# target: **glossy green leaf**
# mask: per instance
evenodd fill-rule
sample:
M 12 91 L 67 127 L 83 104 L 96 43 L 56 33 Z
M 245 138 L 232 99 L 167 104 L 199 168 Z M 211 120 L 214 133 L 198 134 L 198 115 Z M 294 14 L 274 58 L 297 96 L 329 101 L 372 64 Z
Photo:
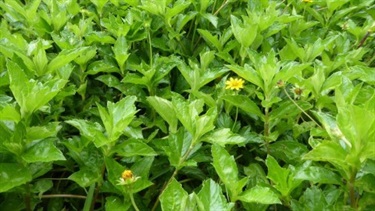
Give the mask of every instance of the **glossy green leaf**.
M 306 180 L 311 182 L 315 184 L 317 183 L 320 184 L 342 184 L 341 177 L 336 173 L 329 169 L 323 167 L 315 166 L 309 166 L 308 168 L 302 169 L 295 174 L 295 178 L 297 179 Z
M 74 120 L 69 120 L 65 122 L 77 128 L 80 132 L 82 136 L 83 136 L 94 143 L 96 147 L 100 147 L 111 142 L 108 138 L 104 136 L 103 131 L 103 129 L 101 125 L 95 122 L 90 122 L 86 120 L 72 119 Z
M 26 136 L 29 141 L 36 140 L 38 140 L 50 137 L 55 137 L 62 127 L 58 122 L 50 122 L 50 123 L 44 126 L 38 126 L 30 127 L 26 128 Z
M 65 158 L 63 154 L 54 144 L 54 139 L 45 139 L 33 145 L 22 154 L 22 159 L 26 161 L 27 163 L 40 162 L 48 162 L 60 160 L 65 160 Z
M 319 210 L 323 210 L 325 211 L 332 210 L 327 202 L 321 189 L 320 189 L 315 186 L 314 186 L 310 188 L 309 188 L 304 192 L 303 196 L 299 199 L 299 203 L 298 204 L 292 203 L 292 208 L 294 209 L 298 209 L 306 210 L 304 209 Z
M 184 156 L 187 152 L 189 148 L 191 145 L 192 139 L 191 135 L 182 128 L 180 128 L 176 134 L 170 134 L 167 141 L 167 145 L 166 145 L 162 147 L 168 157 L 170 164 L 175 167 L 179 168 L 183 167 L 180 165 L 182 165 L 181 161 L 182 161 Z
M 99 111 L 100 116 L 104 125 L 110 142 L 115 141 L 119 138 L 127 126 L 128 126 L 135 116 L 136 111 L 137 112 L 134 104 L 136 100 L 136 96 L 128 96 L 116 103 L 107 102 L 107 110 L 99 104 L 97 104 Z
M 244 137 L 237 134 L 232 133 L 230 129 L 228 128 L 222 128 L 217 130 L 216 130 L 211 133 L 209 133 L 205 139 L 206 140 L 210 142 L 210 143 L 217 144 L 223 147 L 228 144 L 231 145 L 235 145 L 235 144 L 239 145 L 243 145 L 246 144 L 247 140 Z
M 287 163 L 296 164 L 302 160 L 303 159 L 301 159 L 304 154 L 308 152 L 308 150 L 306 146 L 296 141 L 290 140 L 282 140 L 274 143 L 270 145 L 270 154 L 274 157 L 281 159 Z
M 55 78 L 48 81 L 44 83 L 31 79 L 29 80 L 24 72 L 19 65 L 12 61 L 9 61 L 7 64 L 10 80 L 10 87 L 14 96 L 21 108 L 21 116 L 27 116 L 44 105 L 57 95 L 57 94 L 65 85 L 67 81 Z
M 19 164 L 13 163 L 0 163 L 0 192 L 5 192 L 13 188 L 24 184 L 32 180 L 32 176 L 29 170 L 25 167 Z
M 281 202 L 279 199 L 277 194 L 268 187 L 256 186 L 243 192 L 238 198 L 239 200 L 250 203 L 269 204 L 281 204 Z
M 131 204 L 129 201 L 124 202 L 122 199 L 116 196 L 108 196 L 110 197 L 106 197 L 105 202 L 105 210 L 110 211 L 127 210 L 130 208 Z
M 186 202 L 186 201 L 188 197 L 188 193 L 183 189 L 181 184 L 173 178 L 166 188 L 162 193 L 160 196 L 160 200 L 161 206 L 163 211 L 185 210 Z
M 213 35 L 207 30 L 201 29 L 196 30 L 200 33 L 203 38 L 207 42 L 211 45 L 215 47 L 216 49 L 220 51 L 222 50 L 222 46 L 217 37 Z
M 0 120 L 9 120 L 17 122 L 19 122 L 21 118 L 21 116 L 19 112 L 15 107 L 10 105 L 7 105 L 2 108 L 0 106 Z
M 121 70 L 124 70 L 124 65 L 130 54 L 126 51 L 128 51 L 128 44 L 126 38 L 123 36 L 119 36 L 121 37 L 118 37 L 112 49 L 115 55 L 115 58 Z
M 171 102 L 165 99 L 155 96 L 151 96 L 147 98 L 147 100 L 151 105 L 165 121 L 167 121 L 170 127 L 170 129 L 172 133 L 176 132 L 177 128 L 178 120 L 174 110 Z
M 231 24 L 233 33 L 236 39 L 242 46 L 246 48 L 250 46 L 254 41 L 257 35 L 258 25 L 255 23 L 249 23 L 245 21 L 243 24 L 242 21 L 236 17 L 232 15 L 231 16 Z
M 347 172 L 349 171 L 349 166 L 354 164 L 352 164 L 347 162 L 346 158 L 347 154 L 347 153 L 342 147 L 339 143 L 332 141 L 325 141 L 316 146 L 313 150 L 304 155 L 303 159 L 311 160 L 316 161 L 326 161 L 331 163 L 337 167 Z
M 289 168 L 284 168 L 280 166 L 276 160 L 276 159 L 271 156 L 268 156 L 266 160 L 266 164 L 268 169 L 268 172 L 267 177 L 274 183 L 274 187 L 285 197 L 285 196 L 289 196 L 290 194 L 302 181 L 294 178 L 293 174 Z
M 80 186 L 83 188 L 87 187 L 97 182 L 101 179 L 101 175 L 99 171 L 96 170 L 98 169 L 94 169 L 91 167 L 84 167 L 79 170 L 80 171 L 75 172 L 67 178 L 75 182 Z
M 243 110 L 249 115 L 255 115 L 263 119 L 264 118 L 264 114 L 261 111 L 257 104 L 256 104 L 249 98 L 245 96 L 241 95 L 226 95 L 221 98 L 233 105 Z
M 202 188 L 198 194 L 197 194 L 204 206 L 204 210 L 211 211 L 215 211 L 220 210 L 224 211 L 226 210 L 230 211 L 233 206 L 233 204 L 227 202 L 227 201 L 223 194 L 220 186 L 211 179 L 207 180 L 205 180 L 202 185 Z
M 58 69 L 74 60 L 76 58 L 83 52 L 88 48 L 86 47 L 82 47 L 84 48 L 80 48 L 69 50 L 62 50 L 55 58 L 51 60 L 47 67 L 47 69 L 49 72 L 53 72 Z
M 226 186 L 228 188 L 232 190 L 235 190 L 238 179 L 238 169 L 235 161 L 233 156 L 229 155 L 229 153 L 222 147 L 216 144 L 213 144 L 211 149 L 213 160 L 213 165 L 215 169 L 216 173 L 217 173 L 221 180 Z M 236 195 L 235 192 L 234 195 Z
M 114 152 L 115 152 L 119 155 L 126 157 L 141 156 L 156 156 L 157 154 L 153 149 L 141 140 L 133 139 L 128 139 L 127 141 L 126 139 L 123 143 L 116 145 Z

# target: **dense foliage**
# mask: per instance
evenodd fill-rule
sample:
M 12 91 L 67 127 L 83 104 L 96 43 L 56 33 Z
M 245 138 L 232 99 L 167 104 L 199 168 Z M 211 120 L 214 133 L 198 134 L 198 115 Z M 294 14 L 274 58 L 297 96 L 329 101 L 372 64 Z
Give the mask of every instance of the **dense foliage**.
M 369 0 L 79 0 L 0 0 L 0 210 L 202 210 L 302 210 L 374 210 L 375 204 L 375 21 L 375 0 Z

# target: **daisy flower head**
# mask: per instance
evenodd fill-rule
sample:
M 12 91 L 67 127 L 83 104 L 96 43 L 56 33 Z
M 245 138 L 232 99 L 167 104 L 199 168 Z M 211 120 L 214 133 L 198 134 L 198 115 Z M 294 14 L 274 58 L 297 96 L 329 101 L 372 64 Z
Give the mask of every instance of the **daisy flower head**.
M 130 170 L 124 170 L 121 175 L 121 176 L 118 181 L 118 185 L 128 185 L 132 183 L 133 183 L 141 177 L 136 177 L 134 176 L 132 171 Z
M 226 86 L 226 89 L 237 90 L 237 91 L 243 88 L 244 86 L 245 81 L 244 80 L 240 78 L 235 78 L 231 77 L 225 82 Z

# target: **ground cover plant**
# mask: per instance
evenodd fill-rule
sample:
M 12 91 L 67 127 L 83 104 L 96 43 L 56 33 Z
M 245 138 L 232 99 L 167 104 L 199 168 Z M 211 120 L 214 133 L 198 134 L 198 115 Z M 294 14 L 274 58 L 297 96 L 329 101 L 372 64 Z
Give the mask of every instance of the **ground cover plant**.
M 375 21 L 375 0 L 369 0 L 83 0 L 0 0 L 0 210 L 203 210 L 374 210 L 375 206 Z

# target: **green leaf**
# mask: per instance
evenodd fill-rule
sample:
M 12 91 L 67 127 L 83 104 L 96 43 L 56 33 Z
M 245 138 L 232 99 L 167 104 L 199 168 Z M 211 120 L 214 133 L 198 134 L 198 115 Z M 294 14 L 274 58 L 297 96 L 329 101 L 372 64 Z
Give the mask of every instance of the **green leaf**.
M 299 200 L 299 207 L 297 208 L 293 202 L 292 204 L 292 208 L 298 210 L 320 210 L 325 211 L 332 210 L 326 200 L 323 191 L 319 188 L 315 186 L 312 187 L 307 189 L 306 190 L 303 195 Z
M 309 166 L 306 168 L 304 168 L 296 172 L 295 177 L 296 179 L 305 180 L 309 181 L 315 184 L 317 183 L 320 184 L 342 184 L 341 179 L 341 177 L 336 173 L 327 168 L 316 166 Z
M 198 29 L 198 31 L 205 41 L 212 45 L 213 46 L 219 51 L 222 51 L 222 46 L 218 38 L 210 33 L 208 30 L 200 29 Z
M 141 140 L 133 139 L 129 139 L 120 144 L 116 145 L 114 152 L 116 152 L 118 155 L 126 157 L 141 156 L 156 156 L 157 154 L 153 149 Z
M 241 109 L 246 112 L 249 116 L 253 117 L 255 117 L 251 115 L 255 115 L 261 118 L 262 119 L 264 119 L 264 115 L 261 111 L 259 107 L 248 97 L 241 95 L 225 95 L 221 98 L 233 105 Z
M 118 69 L 116 65 L 115 67 L 115 63 L 111 63 L 107 61 L 99 60 L 98 60 L 89 64 L 87 69 L 86 74 L 90 75 L 94 75 L 101 72 L 108 73 L 114 72 L 118 72 Z
M 342 147 L 339 143 L 332 141 L 326 141 L 319 144 L 312 150 L 308 153 L 304 155 L 303 159 L 317 161 L 326 161 L 331 163 L 332 164 L 348 173 L 349 173 L 350 165 L 354 165 L 346 161 L 347 153 Z
M 213 165 L 218 175 L 227 188 L 233 191 L 232 195 L 238 195 L 236 192 L 236 186 L 238 179 L 238 170 L 234 157 L 229 155 L 229 153 L 222 147 L 216 144 L 213 144 L 211 149 L 213 160 Z
M 242 23 L 242 21 L 236 17 L 232 15 L 231 16 L 231 24 L 233 33 L 236 39 L 244 48 L 248 48 L 254 41 L 257 35 L 258 25 L 259 24 L 253 23 L 249 23 L 245 21 L 245 23 Z
M 5 106 L 1 108 L 0 106 L 0 120 L 9 120 L 13 121 L 18 122 L 21 120 L 21 116 L 18 111 L 14 106 L 8 105 Z
M 181 162 L 184 156 L 187 152 L 191 144 L 192 140 L 192 136 L 181 127 L 175 134 L 170 134 L 167 141 L 167 145 L 162 147 L 168 157 L 169 161 L 171 165 L 177 168 L 181 168 L 183 164 Z
M 87 47 L 80 47 L 80 48 L 68 50 L 62 50 L 55 58 L 51 60 L 47 67 L 48 72 L 53 72 L 59 68 L 60 68 L 66 65 L 72 61 L 79 56 L 83 52 L 89 48 Z
M 72 119 L 65 122 L 77 128 L 80 132 L 82 136 L 83 136 L 94 143 L 97 148 L 98 148 L 102 146 L 111 142 L 108 138 L 104 136 L 102 126 L 96 122 L 91 122 L 86 120 Z
M 191 102 L 187 101 L 181 96 L 175 93 L 172 97 L 172 104 L 175 111 L 179 111 L 175 113 L 177 117 L 184 127 L 194 136 L 195 132 L 195 129 L 194 124 L 195 124 L 194 120 L 196 120 L 199 115 L 203 110 L 204 103 L 203 100 L 195 100 Z
M 284 161 L 291 164 L 296 164 L 301 161 L 301 157 L 306 153 L 308 152 L 307 146 L 296 141 L 288 140 L 282 140 L 274 143 L 270 145 L 270 154 L 275 157 Z
M 211 133 L 207 134 L 207 137 L 204 139 L 206 140 L 210 142 L 210 143 L 217 144 L 223 147 L 228 144 L 231 145 L 237 144 L 238 145 L 244 145 L 247 141 L 244 137 L 237 134 L 232 133 L 230 129 L 228 128 L 223 128 L 216 130 Z
M 55 139 L 47 139 L 40 141 L 33 145 L 22 154 L 21 158 L 27 162 L 27 163 L 42 162 L 48 162 L 60 160 L 65 160 L 65 158 L 62 152 L 54 145 L 53 140 Z
M 238 195 L 238 199 L 244 202 L 252 203 L 267 204 L 281 204 L 281 202 L 279 199 L 277 194 L 268 187 L 256 186 L 252 188 L 245 191 L 239 196 Z
M 115 88 L 120 91 L 124 93 L 126 92 L 127 88 L 123 83 L 121 83 L 119 79 L 113 75 L 108 75 L 110 74 L 106 75 L 100 75 L 95 79 L 102 82 L 109 87 L 111 87 Z
M 75 182 L 80 186 L 83 188 L 87 187 L 99 181 L 100 181 L 101 177 L 102 177 L 100 173 L 97 169 L 93 169 L 92 167 L 83 167 L 78 171 L 69 176 L 68 179 L 69 179 Z
M 168 211 L 185 210 L 186 202 L 188 197 L 188 193 L 183 189 L 181 184 L 173 178 L 166 188 L 162 193 L 160 197 L 161 206 L 163 211 Z
M 60 90 L 64 87 L 68 80 L 63 80 L 55 78 L 48 81 L 44 83 L 34 80 L 33 79 L 29 80 L 24 72 L 17 63 L 9 60 L 7 63 L 7 66 L 10 79 L 10 88 L 17 102 L 21 108 L 21 117 L 28 116 L 33 112 L 40 108 L 48 102 L 57 95 Z
M 122 199 L 116 196 L 108 196 L 110 197 L 106 197 L 105 202 L 105 210 L 110 211 L 127 210 L 130 208 L 131 204 L 131 202 L 129 201 L 124 202 Z
M 51 122 L 44 126 L 38 126 L 30 127 L 26 128 L 26 134 L 27 140 L 31 141 L 35 140 L 39 140 L 44 139 L 50 137 L 55 137 L 62 127 L 59 123 L 60 122 Z
M 268 156 L 266 160 L 266 165 L 268 169 L 268 173 L 267 177 L 274 183 L 274 187 L 281 193 L 283 197 L 289 197 L 289 195 L 292 191 L 295 188 L 303 181 L 293 178 L 293 174 L 292 174 L 290 169 L 282 168 L 278 163 L 272 156 Z
M 116 141 L 122 134 L 127 126 L 128 126 L 135 116 L 136 111 L 137 112 L 134 104 L 136 100 L 136 96 L 128 96 L 116 103 L 107 102 L 107 107 L 108 111 L 103 107 L 99 104 L 97 104 L 99 111 L 100 116 L 105 127 L 110 142 Z
M 32 180 L 32 176 L 29 170 L 25 167 L 19 164 L 11 163 L 0 163 L 0 192 L 5 192 L 11 189 L 12 188 L 19 186 L 28 182 Z
M 115 55 L 115 60 L 116 58 L 117 63 L 122 71 L 122 73 L 124 69 L 124 65 L 130 54 L 128 52 L 128 44 L 126 38 L 123 36 L 119 36 L 121 37 L 118 37 L 112 49 Z
M 147 97 L 147 100 L 151 105 L 165 121 L 167 121 L 170 127 L 170 131 L 171 133 L 175 133 L 177 130 L 178 120 L 174 110 L 173 107 L 172 103 L 169 101 L 160 97 L 154 96 L 151 96 Z
M 231 208 L 235 205 L 231 203 L 228 203 L 222 192 L 220 185 L 216 183 L 211 179 L 208 180 L 205 180 L 202 185 L 202 188 L 198 194 L 197 194 L 203 204 L 204 208 L 204 210 L 209 211 L 216 211 L 221 210 L 219 211 L 231 210 Z

